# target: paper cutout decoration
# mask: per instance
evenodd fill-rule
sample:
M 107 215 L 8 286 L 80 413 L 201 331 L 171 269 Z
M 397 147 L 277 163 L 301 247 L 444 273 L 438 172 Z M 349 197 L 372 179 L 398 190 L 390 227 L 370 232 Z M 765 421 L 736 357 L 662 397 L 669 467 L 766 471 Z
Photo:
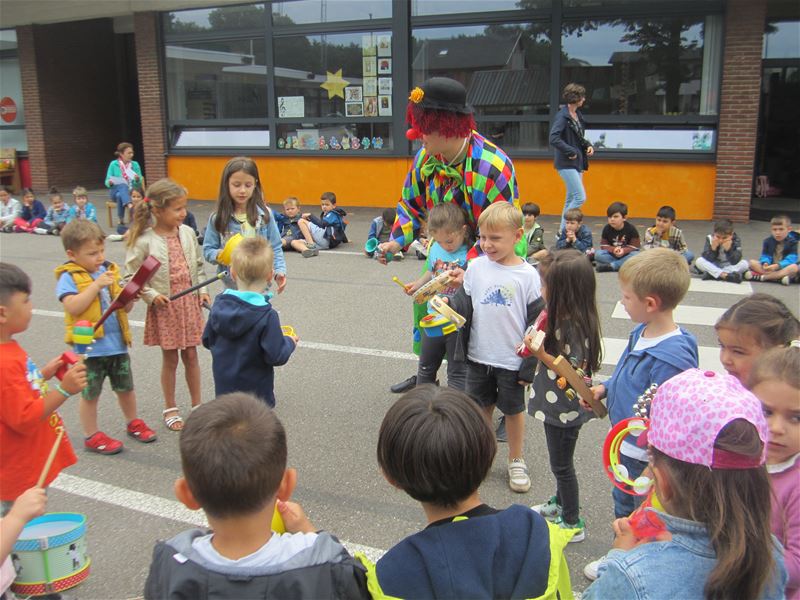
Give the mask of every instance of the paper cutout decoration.
M 338 96 L 344 100 L 344 88 L 349 85 L 350 82 L 343 79 L 342 76 L 342 70 L 341 68 L 334 73 L 326 70 L 326 81 L 319 86 L 328 91 L 328 98 L 331 99 Z

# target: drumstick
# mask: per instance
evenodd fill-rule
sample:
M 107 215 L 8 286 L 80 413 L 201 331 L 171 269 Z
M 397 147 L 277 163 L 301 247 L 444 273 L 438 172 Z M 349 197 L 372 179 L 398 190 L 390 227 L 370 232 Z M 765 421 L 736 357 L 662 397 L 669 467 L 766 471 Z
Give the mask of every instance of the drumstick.
M 406 289 L 406 284 L 405 284 L 396 276 L 395 275 L 392 279 L 392 281 L 396 283 L 405 291 Z
M 46 462 L 37 482 L 36 487 L 42 487 L 54 460 L 56 454 L 64 434 L 64 429 L 62 425 L 57 428 L 57 435 Z
M 193 292 L 199 289 L 215 282 L 223 278 L 227 274 L 226 271 L 222 271 L 215 276 L 205 281 L 199 283 L 191 287 L 181 291 L 169 297 L 169 301 L 173 301 L 183 296 Z

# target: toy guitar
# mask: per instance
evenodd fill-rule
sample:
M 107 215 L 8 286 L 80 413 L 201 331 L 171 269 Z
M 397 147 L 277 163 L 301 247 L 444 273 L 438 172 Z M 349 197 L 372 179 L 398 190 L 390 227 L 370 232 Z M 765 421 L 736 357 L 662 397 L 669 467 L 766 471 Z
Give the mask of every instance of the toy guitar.
M 156 258 L 151 255 L 144 260 L 139 268 L 132 278 L 124 287 L 118 295 L 111 303 L 98 321 L 94 326 L 95 332 L 113 312 L 122 308 L 134 300 L 141 290 L 153 276 L 156 271 L 160 268 L 161 264 Z
M 582 369 L 575 369 L 564 356 L 559 355 L 553 362 L 553 370 L 560 376 L 556 383 L 561 389 L 567 388 L 565 394 L 570 400 L 575 400 L 575 394 L 591 406 L 593 412 L 599 418 L 604 418 L 607 414 L 607 410 L 604 404 L 600 400 L 595 400 L 592 392 L 586 383 L 584 379 L 585 374 Z

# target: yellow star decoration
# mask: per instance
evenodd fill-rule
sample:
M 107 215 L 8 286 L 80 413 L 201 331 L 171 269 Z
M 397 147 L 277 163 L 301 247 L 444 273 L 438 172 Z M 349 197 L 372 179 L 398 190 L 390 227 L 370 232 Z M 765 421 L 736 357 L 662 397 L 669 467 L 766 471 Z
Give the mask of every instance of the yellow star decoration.
M 327 77 L 325 83 L 321 84 L 322 88 L 327 90 L 329 99 L 339 96 L 344 100 L 344 88 L 349 85 L 350 82 L 343 79 L 342 76 L 342 70 L 341 68 L 334 73 L 326 71 Z

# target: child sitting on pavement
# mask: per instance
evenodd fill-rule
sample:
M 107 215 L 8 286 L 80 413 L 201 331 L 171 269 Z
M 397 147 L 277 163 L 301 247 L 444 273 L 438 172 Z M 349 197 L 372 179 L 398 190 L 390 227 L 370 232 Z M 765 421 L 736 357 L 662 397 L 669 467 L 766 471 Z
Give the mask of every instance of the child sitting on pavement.
M 12 191 L 10 187 L 0 185 L 0 231 L 5 232 L 12 232 L 14 227 L 14 222 L 18 217 L 22 209 L 21 203 L 10 195 Z
M 133 307 L 132 303 L 113 312 L 97 330 L 84 362 L 87 368 L 88 384 L 79 402 L 79 415 L 85 438 L 84 445 L 86 450 L 106 455 L 122 452 L 123 443 L 105 434 L 98 426 L 98 404 L 104 381 L 108 377 L 127 424 L 126 434 L 141 443 L 149 443 L 156 440 L 156 434 L 137 414 L 137 406 L 128 348 L 133 342 L 127 315 Z M 60 235 L 68 260 L 55 269 L 57 298 L 63 305 L 65 316 L 65 343 L 73 344 L 72 324 L 83 319 L 95 324 L 122 289 L 120 273 L 116 264 L 105 260 L 105 236 L 97 223 L 80 218 L 67 224 Z
M 245 393 L 233 393 L 201 405 L 189 416 L 179 441 L 183 475 L 174 483 L 175 496 L 190 510 L 203 509 L 211 529 L 191 529 L 156 544 L 144 592 L 146 600 L 194 598 L 371 598 L 366 588 L 365 571 L 334 536 L 313 527 L 299 505 L 288 501 L 297 481 L 296 470 L 287 467 L 287 442 L 285 430 L 274 412 L 262 402 Z M 276 505 L 287 533 L 274 532 L 271 527 Z
M 78 186 L 73 191 L 74 204 L 70 209 L 70 213 L 69 222 L 75 219 L 85 219 L 97 223 L 96 208 L 89 200 L 87 191 L 83 186 Z
M 678 252 L 684 256 L 690 265 L 695 255 L 690 251 L 684 239 L 682 231 L 674 225 L 676 218 L 676 213 L 673 207 L 664 205 L 660 208 L 657 213 L 654 226 L 649 228 L 645 232 L 644 241 L 642 245 L 642 250 L 660 247 L 669 248 Z
M 25 188 L 22 192 L 22 208 L 19 216 L 14 223 L 14 232 L 34 233 L 34 229 L 38 227 L 44 221 L 47 211 L 41 201 L 36 198 L 32 188 Z
M 273 277 L 273 252 L 268 242 L 262 237 L 244 239 L 232 253 L 231 276 L 239 289 L 227 289 L 215 299 L 202 337 L 203 345 L 211 350 L 213 375 L 216 395 L 237 391 L 242 391 L 254 394 L 271 407 L 275 407 L 274 386 L 274 367 L 285 364 L 295 349 L 298 341 L 298 337 L 284 335 L 281 329 L 280 318 L 264 295 Z
M 31 280 L 20 268 L 12 264 L 0 262 L 0 408 L 0 497 L 3 514 L 7 513 L 13 502 L 24 492 L 37 484 L 38 477 L 56 439 L 58 428 L 64 426 L 57 409 L 71 396 L 80 392 L 86 385 L 86 366 L 78 363 L 68 370 L 61 381 L 48 386 L 48 382 L 64 364 L 60 357 L 53 359 L 39 370 L 14 337 L 28 329 L 32 315 Z M 78 461 L 65 431 L 43 486 L 48 486 L 61 471 Z
M 284 213 L 273 212 L 274 217 L 280 233 L 282 246 L 284 250 L 292 249 L 291 244 L 292 241 L 302 239 L 302 235 L 298 223 L 301 218 L 300 213 L 300 206 L 299 199 L 293 196 L 285 198 L 283 203 Z
M 572 598 L 568 569 L 563 550 L 574 532 L 549 523 L 537 513 L 524 506 L 513 505 L 503 510 L 494 509 L 481 501 L 478 488 L 490 472 L 497 447 L 489 422 L 471 399 L 460 391 L 425 384 L 406 393 L 389 410 L 381 423 L 377 450 L 379 466 L 390 485 L 402 490 L 421 504 L 427 523 L 426 528 L 406 538 L 387 551 L 368 574 L 373 597 L 428 599 L 439 598 Z
M 595 252 L 593 245 L 593 240 L 591 231 L 586 225 L 582 224 L 583 216 L 582 211 L 578 208 L 573 208 L 566 211 L 564 216 L 565 222 L 565 227 L 556 243 L 556 249 L 563 249 L 572 248 L 578 250 L 587 256 L 590 260 L 594 260 Z
M 741 242 L 734 230 L 733 223 L 726 218 L 715 222 L 713 226 L 713 234 L 707 236 L 702 255 L 695 260 L 695 267 L 703 276 L 703 280 L 721 280 L 736 283 L 741 283 L 743 274 L 748 270 L 748 262 L 742 258 Z
M 394 208 L 387 208 L 382 212 L 381 216 L 375 218 L 371 221 L 369 230 L 367 240 L 376 239 L 379 243 L 388 242 L 391 238 L 391 231 L 396 216 L 396 212 Z M 398 252 L 393 255 L 393 260 L 401 260 L 403 256 L 402 252 Z M 374 251 L 369 251 L 365 249 L 365 255 L 370 258 L 374 257 Z
M 343 209 L 336 206 L 336 195 L 332 192 L 324 192 L 321 196 L 321 212 L 320 217 L 315 217 L 309 213 L 304 213 L 298 224 L 303 239 L 298 239 L 291 242 L 291 247 L 300 252 L 304 258 L 317 256 L 320 250 L 332 249 L 340 244 L 348 242 L 345 232 L 346 224 L 344 220 L 346 213 Z
M 627 221 L 628 206 L 621 202 L 613 202 L 607 209 L 608 224 L 602 229 L 600 249 L 595 253 L 596 268 L 598 272 L 619 271 L 622 265 L 630 258 L 638 253 L 640 248 L 640 237 L 636 227 Z
M 534 203 L 530 202 L 522 205 L 522 211 L 524 219 L 523 229 L 525 239 L 527 243 L 527 255 L 526 260 L 535 266 L 547 252 L 544 242 L 544 229 L 537 221 L 540 214 L 540 207 Z
M 43 223 L 39 224 L 37 228 L 34 229 L 34 233 L 41 234 L 45 234 L 60 235 L 60 233 L 68 221 L 70 213 L 70 207 L 65 203 L 61 194 L 54 186 L 50 191 L 50 198 L 51 206 L 47 211 Z
M 778 281 L 787 286 L 798 273 L 798 239 L 792 234 L 791 221 L 787 215 L 780 215 L 772 218 L 770 222 L 771 230 L 771 235 L 764 239 L 762 246 L 762 254 L 758 260 L 749 260 L 749 266 L 750 270 L 745 272 L 744 278 L 753 281 Z

